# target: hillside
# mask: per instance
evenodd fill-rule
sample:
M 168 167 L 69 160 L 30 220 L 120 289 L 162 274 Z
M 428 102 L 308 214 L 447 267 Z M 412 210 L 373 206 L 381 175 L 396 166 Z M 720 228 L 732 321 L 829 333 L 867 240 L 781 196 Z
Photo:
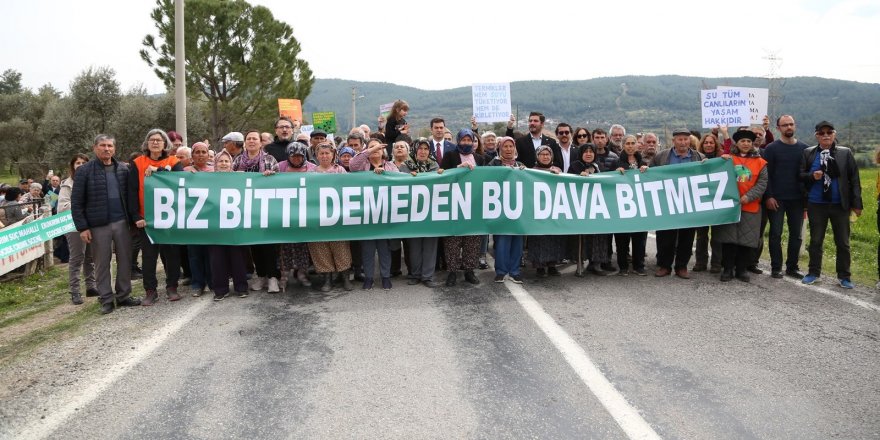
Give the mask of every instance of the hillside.
M 699 129 L 699 90 L 707 86 L 768 87 L 768 81 L 763 78 L 704 78 L 673 76 L 627 76 L 574 81 L 532 81 L 511 83 L 513 108 L 518 117 L 520 131 L 525 129 L 524 121 L 532 110 L 542 111 L 553 123 L 564 121 L 574 126 L 607 127 L 612 123 L 621 123 L 630 131 L 662 131 L 679 126 Z M 317 79 L 311 94 L 303 105 L 306 121 L 314 111 L 336 111 L 340 129 L 347 131 L 351 124 L 351 88 L 355 86 L 362 97 L 357 103 L 357 123 L 375 126 L 379 105 L 401 98 L 409 102 L 411 110 L 407 118 L 412 126 L 426 130 L 428 122 L 434 116 L 443 116 L 451 129 L 467 126 L 471 113 L 471 88 L 467 87 L 436 91 L 429 91 L 387 83 L 361 82 L 336 79 Z M 843 141 L 850 137 L 875 146 L 880 139 L 875 116 L 880 114 L 880 85 L 810 77 L 795 77 L 781 83 L 779 112 L 793 114 L 799 122 L 803 138 L 814 123 L 824 119 L 836 123 Z

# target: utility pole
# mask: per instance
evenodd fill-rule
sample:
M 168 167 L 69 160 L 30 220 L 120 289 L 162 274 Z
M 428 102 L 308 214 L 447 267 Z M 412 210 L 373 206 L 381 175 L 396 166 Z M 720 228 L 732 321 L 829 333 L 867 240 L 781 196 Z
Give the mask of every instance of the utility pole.
M 783 102 L 784 98 L 780 90 L 785 80 L 778 76 L 778 69 L 782 62 L 782 58 L 778 56 L 775 52 L 768 52 L 768 55 L 763 58 L 769 61 L 768 84 L 768 115 L 772 121 L 779 117 L 778 110 L 779 105 Z
M 356 127 L 356 103 L 358 99 L 364 98 L 364 95 L 358 96 L 356 87 L 351 87 L 352 112 L 351 127 L 352 129 Z
M 183 145 L 188 146 L 187 133 L 186 104 L 185 60 L 184 17 L 184 0 L 175 0 L 175 99 L 176 131 L 183 137 Z

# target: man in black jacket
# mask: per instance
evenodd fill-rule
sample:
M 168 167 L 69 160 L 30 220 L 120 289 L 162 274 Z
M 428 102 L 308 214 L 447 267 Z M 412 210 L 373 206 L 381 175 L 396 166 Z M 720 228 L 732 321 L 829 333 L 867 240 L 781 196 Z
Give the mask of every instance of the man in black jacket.
M 295 126 L 289 117 L 280 117 L 276 120 L 275 127 L 275 137 L 274 142 L 268 144 L 263 148 L 265 152 L 271 155 L 280 163 L 288 159 L 286 147 L 294 140 L 294 132 Z
M 553 154 L 553 164 L 565 172 L 563 168 L 562 155 L 558 143 L 553 139 L 543 134 L 543 130 L 545 121 L 545 116 L 539 112 L 531 112 L 529 116 L 529 134 L 520 138 L 515 140 L 517 151 L 517 159 L 529 168 L 535 167 L 536 159 L 535 150 L 542 145 L 549 145 Z M 509 127 L 507 135 L 513 137 L 513 129 Z
M 109 135 L 97 135 L 93 148 L 96 158 L 81 166 L 76 172 L 71 197 L 71 214 L 75 225 L 84 243 L 91 245 L 95 266 L 95 274 L 102 314 L 110 313 L 118 306 L 140 306 L 140 299 L 130 297 L 131 291 L 131 243 L 130 226 L 139 206 L 136 194 L 132 194 L 128 187 L 129 173 L 129 165 L 115 160 L 115 139 Z M 111 276 L 110 271 L 112 255 L 115 250 L 117 265 L 115 292 L 111 287 Z
M 809 272 L 801 281 L 805 284 L 813 284 L 821 274 L 824 238 L 829 221 L 832 229 L 836 251 L 836 269 L 839 286 L 850 290 L 854 287 L 850 277 L 851 254 L 850 249 L 850 215 L 860 216 L 862 212 L 861 184 L 857 164 L 850 149 L 836 144 L 836 130 L 831 122 L 823 121 L 815 126 L 815 134 L 818 144 L 803 150 L 800 169 L 800 177 L 806 186 L 807 196 L 807 212 L 810 230 L 809 259 Z

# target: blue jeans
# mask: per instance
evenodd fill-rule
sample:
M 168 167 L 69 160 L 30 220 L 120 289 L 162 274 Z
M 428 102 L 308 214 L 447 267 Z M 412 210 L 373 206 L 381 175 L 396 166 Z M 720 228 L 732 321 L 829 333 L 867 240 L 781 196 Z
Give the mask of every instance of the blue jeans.
M 520 275 L 520 264 L 523 253 L 523 236 L 519 235 L 494 235 L 495 253 L 495 271 L 496 275 L 507 275 L 516 276 Z
M 800 248 L 802 244 L 801 234 L 803 227 L 804 204 L 802 200 L 777 200 L 778 206 L 776 211 L 768 211 L 770 225 L 769 240 L 769 250 L 771 262 L 771 271 L 782 271 L 782 238 L 784 217 L 787 217 L 787 225 L 789 233 L 785 266 L 787 271 L 797 271 Z

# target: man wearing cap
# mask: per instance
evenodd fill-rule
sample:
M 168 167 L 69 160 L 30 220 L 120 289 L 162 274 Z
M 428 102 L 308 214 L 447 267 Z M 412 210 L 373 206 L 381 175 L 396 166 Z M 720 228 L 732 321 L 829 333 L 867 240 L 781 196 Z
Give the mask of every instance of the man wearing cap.
M 233 159 L 237 157 L 242 154 L 243 150 L 244 140 L 244 136 L 239 132 L 230 132 L 221 139 L 224 149 L 231 155 Z
M 663 277 L 670 275 L 674 267 L 675 275 L 684 279 L 690 278 L 687 269 L 688 264 L 691 257 L 696 228 L 682 228 L 669 230 L 656 231 L 657 262 L 658 268 L 654 276 Z M 673 147 L 657 153 L 651 162 L 650 167 L 674 165 L 701 161 L 705 158 L 700 152 L 690 149 L 690 138 L 691 134 L 688 130 L 681 128 L 673 131 Z
M 807 213 L 810 227 L 809 262 L 809 272 L 801 281 L 805 284 L 813 284 L 821 274 L 824 238 L 828 223 L 831 223 L 836 250 L 836 271 L 840 287 L 853 289 L 850 270 L 851 259 L 850 246 L 850 212 L 860 217 L 862 210 L 861 186 L 857 164 L 850 149 L 836 144 L 836 130 L 831 122 L 823 121 L 815 126 L 815 134 L 818 144 L 803 151 L 799 175 L 806 185 L 807 197 Z
M 317 154 L 316 152 L 317 146 L 327 141 L 327 133 L 320 129 L 315 129 L 310 133 L 309 138 L 310 147 L 308 151 L 309 155 L 308 160 L 316 164 L 317 164 Z
M 274 157 L 279 164 L 287 160 L 287 147 L 294 139 L 294 125 L 290 118 L 282 116 L 278 118 L 275 123 L 275 137 L 273 142 L 268 144 L 263 147 L 264 151 Z
M 803 197 L 803 185 L 799 177 L 801 158 L 804 150 L 808 148 L 807 144 L 795 138 L 796 125 L 792 115 L 782 115 L 777 120 L 777 127 L 782 137 L 766 146 L 762 154 L 767 163 L 768 183 L 764 196 L 764 203 L 767 208 L 770 226 L 769 243 L 769 250 L 771 262 L 771 278 L 783 278 L 782 232 L 784 227 L 783 222 L 787 218 L 788 236 L 787 256 L 785 260 L 785 274 L 800 280 L 805 276 L 799 272 L 798 263 L 802 238 L 804 202 Z

